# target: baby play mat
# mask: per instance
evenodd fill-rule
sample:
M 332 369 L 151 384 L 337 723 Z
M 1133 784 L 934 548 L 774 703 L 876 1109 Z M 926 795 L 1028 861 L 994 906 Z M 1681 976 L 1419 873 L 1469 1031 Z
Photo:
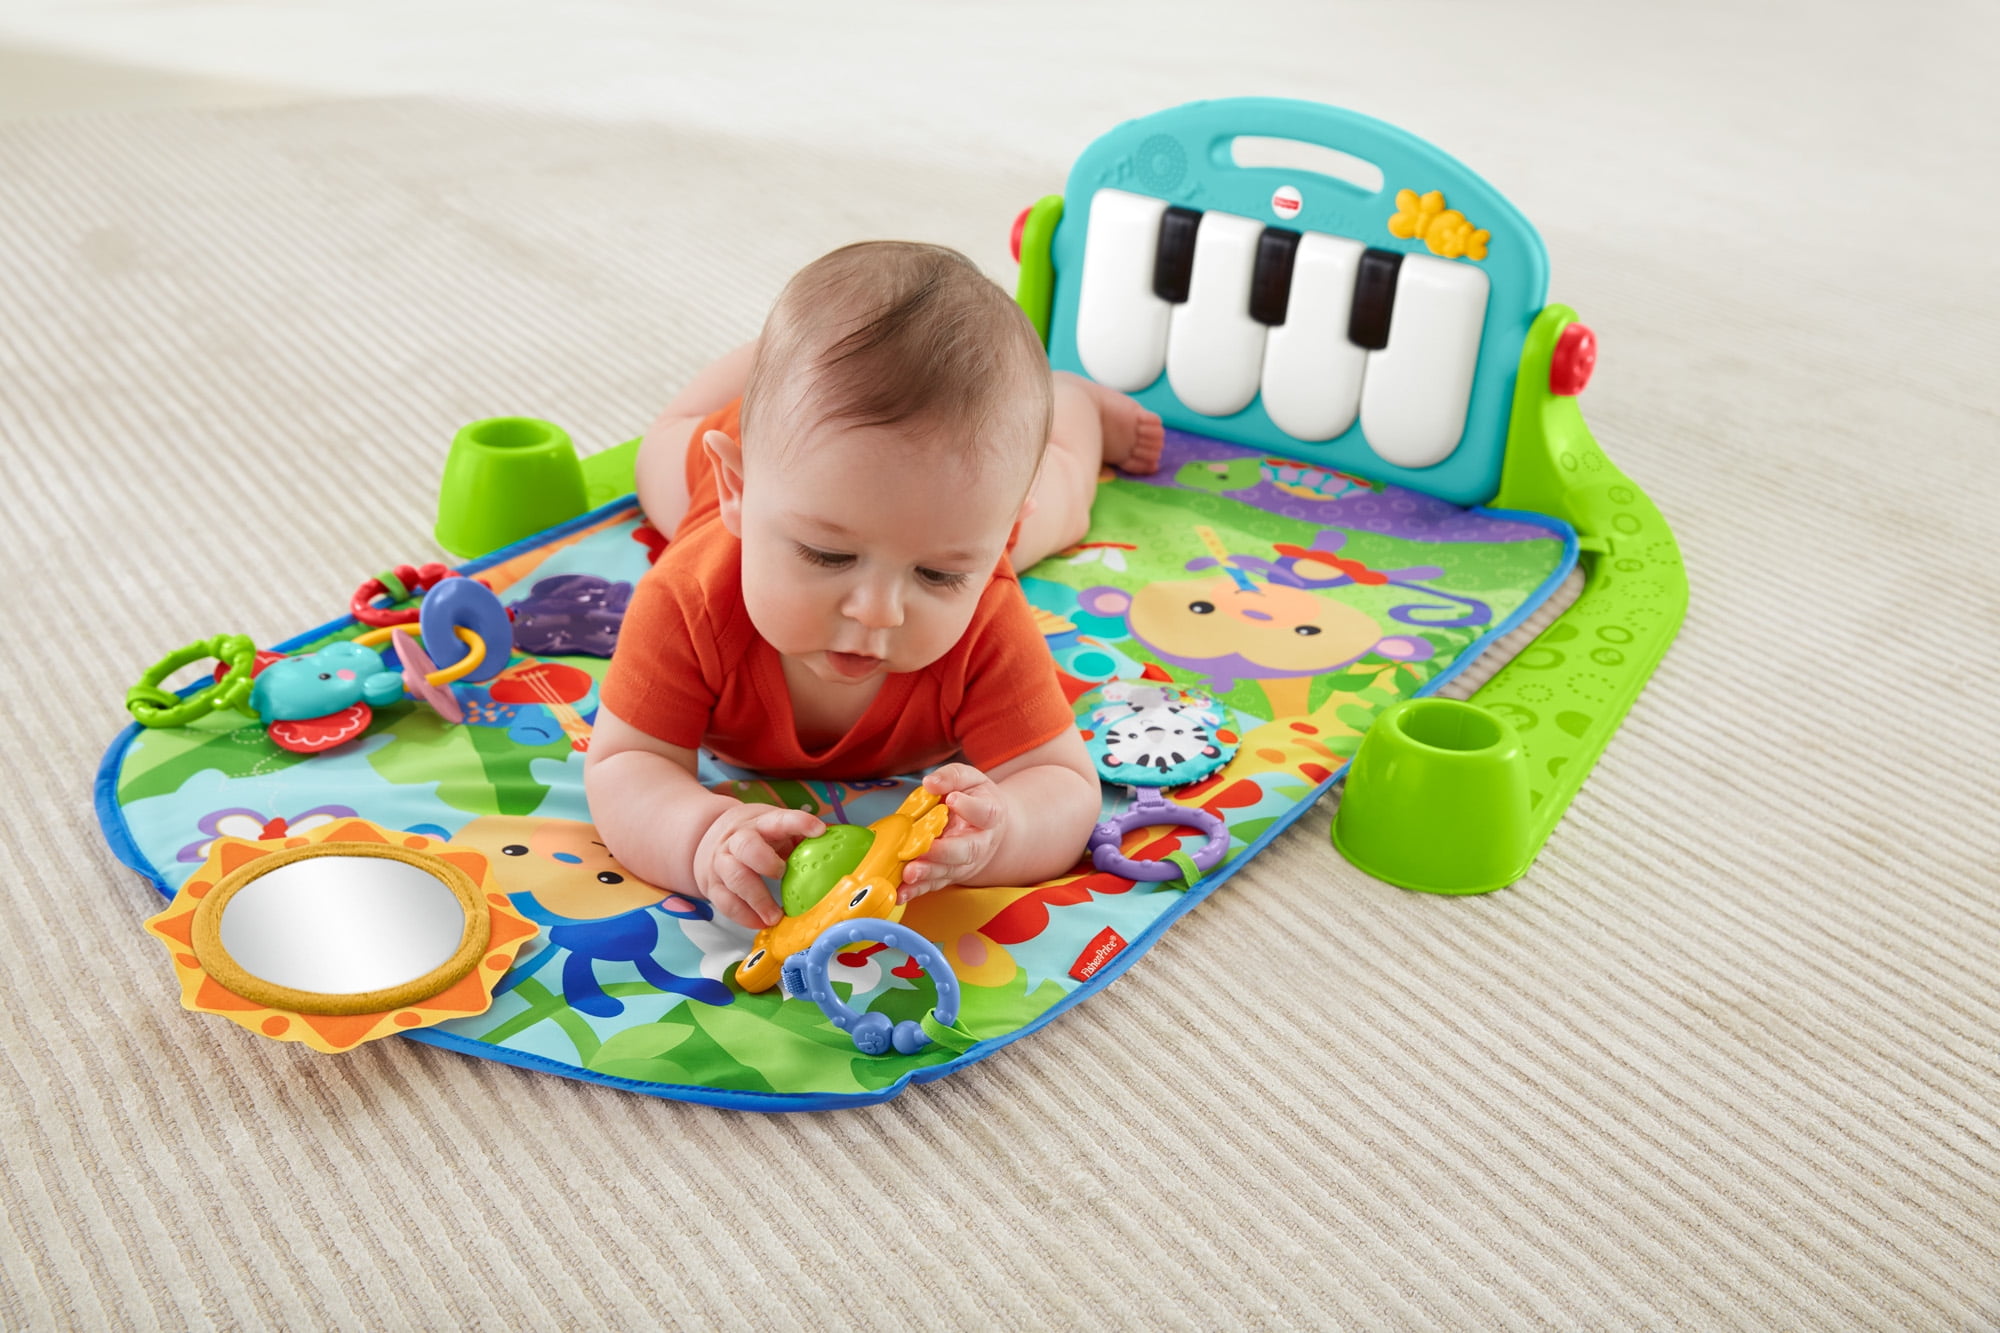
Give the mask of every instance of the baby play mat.
M 309 756 L 280 749 L 254 719 L 224 711 L 182 727 L 128 728 L 108 749 L 97 784 L 100 819 L 120 858 L 169 896 L 201 865 L 216 838 L 291 841 L 350 817 L 479 854 L 490 880 L 539 932 L 521 948 L 488 1010 L 407 1034 L 411 1040 L 655 1095 L 757 1109 L 807 1109 L 871 1103 L 985 1057 L 1099 990 L 1298 816 L 1335 780 L 1381 708 L 1434 689 L 1547 597 L 1576 560 L 1575 535 L 1543 515 L 1466 508 L 1407 490 L 1173 431 L 1158 474 L 1102 483 L 1088 540 L 1034 567 L 1022 580 L 1073 701 L 1118 678 L 1198 688 L 1229 706 L 1239 748 L 1223 770 L 1166 796 L 1224 821 L 1229 851 L 1199 882 L 1137 883 L 1089 865 L 1038 886 L 944 890 L 913 902 L 902 922 L 936 944 L 963 988 L 957 1028 L 917 1054 L 865 1055 L 809 1001 L 736 988 L 727 976 L 752 937 L 697 902 L 634 881 L 594 837 L 581 776 L 605 658 L 560 653 L 566 645 L 608 646 L 625 599 L 664 543 L 627 499 L 468 566 L 541 634 L 492 681 L 460 689 L 467 720 L 456 726 L 408 700 L 376 709 L 361 738 Z M 739 799 L 808 808 L 830 822 L 868 823 L 892 811 L 915 782 L 911 775 L 839 783 L 768 781 L 703 760 L 705 781 Z M 905 951 L 865 943 L 837 956 L 829 978 L 852 1009 L 919 1021 L 938 1002 L 933 981 Z M 1156 827 L 1129 833 L 1121 852 L 1142 861 L 1202 845 L 1196 830 Z M 345 617 L 282 645 L 288 651 L 350 638 L 363 628 Z M 1106 814 L 1130 804 L 1130 788 L 1104 788 Z

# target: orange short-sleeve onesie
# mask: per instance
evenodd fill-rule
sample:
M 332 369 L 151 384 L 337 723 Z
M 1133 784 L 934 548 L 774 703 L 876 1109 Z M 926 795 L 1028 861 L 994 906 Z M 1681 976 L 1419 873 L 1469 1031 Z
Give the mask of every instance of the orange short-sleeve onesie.
M 1055 738 L 1074 724 L 1052 661 L 1012 569 L 1004 559 L 983 590 L 972 621 L 954 648 L 920 671 L 889 674 L 865 714 L 846 735 L 822 750 L 809 751 L 799 742 L 780 657 L 752 626 L 741 596 L 741 543 L 720 521 L 713 467 L 700 441 L 712 429 L 739 436 L 739 402 L 703 419 L 690 438 L 686 464 L 690 506 L 666 550 L 634 590 L 600 696 L 616 716 L 660 740 L 690 749 L 704 747 L 735 764 L 775 777 L 868 778 L 907 772 L 958 756 L 980 769 L 992 769 Z

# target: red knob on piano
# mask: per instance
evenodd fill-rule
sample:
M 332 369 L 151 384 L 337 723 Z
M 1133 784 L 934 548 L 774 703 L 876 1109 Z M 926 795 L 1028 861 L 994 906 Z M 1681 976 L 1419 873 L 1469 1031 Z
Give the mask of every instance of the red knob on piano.
M 1563 396 L 1575 396 L 1585 388 L 1595 367 L 1597 356 L 1597 346 L 1594 331 L 1580 323 L 1572 323 L 1563 330 L 1552 354 L 1549 376 L 1549 389 L 1552 394 Z
M 1011 229 L 1009 245 L 1013 260 L 1018 264 L 1021 258 L 1021 248 L 1026 222 L 1032 210 L 1032 206 L 1022 210 L 1014 221 Z

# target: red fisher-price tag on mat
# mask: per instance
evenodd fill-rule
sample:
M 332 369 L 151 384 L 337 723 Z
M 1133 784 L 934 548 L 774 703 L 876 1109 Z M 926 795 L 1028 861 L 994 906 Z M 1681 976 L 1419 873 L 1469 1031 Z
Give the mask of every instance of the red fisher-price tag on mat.
M 1127 941 L 1112 928 L 1107 926 L 1096 935 L 1078 956 L 1067 974 L 1079 981 L 1087 981 L 1102 967 L 1126 947 Z

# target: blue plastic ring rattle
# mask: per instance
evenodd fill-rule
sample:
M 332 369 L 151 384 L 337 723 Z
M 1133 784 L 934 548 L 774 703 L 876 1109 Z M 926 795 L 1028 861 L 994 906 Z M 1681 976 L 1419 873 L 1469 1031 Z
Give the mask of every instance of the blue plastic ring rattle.
M 905 952 L 932 976 L 938 996 L 932 1017 L 943 1026 L 950 1027 L 957 1021 L 961 994 L 959 983 L 941 951 L 929 940 L 909 927 L 879 919 L 863 919 L 834 925 L 821 933 L 809 950 L 786 961 L 781 978 L 786 995 L 810 998 L 836 1028 L 849 1034 L 859 1052 L 875 1057 L 893 1051 L 906 1055 L 918 1053 L 931 1043 L 920 1024 L 910 1020 L 894 1023 L 884 1014 L 857 1012 L 837 997 L 828 975 L 836 953 L 857 944 L 878 942 Z
M 487 682 L 509 665 L 512 627 L 503 604 L 493 592 L 470 578 L 451 578 L 443 580 L 424 594 L 419 607 L 422 647 L 437 669 L 447 669 L 471 652 L 454 631 L 462 626 L 478 636 L 488 648 L 480 665 L 462 678 L 465 683 Z

